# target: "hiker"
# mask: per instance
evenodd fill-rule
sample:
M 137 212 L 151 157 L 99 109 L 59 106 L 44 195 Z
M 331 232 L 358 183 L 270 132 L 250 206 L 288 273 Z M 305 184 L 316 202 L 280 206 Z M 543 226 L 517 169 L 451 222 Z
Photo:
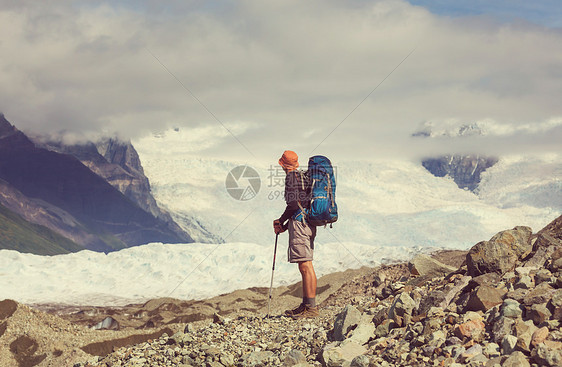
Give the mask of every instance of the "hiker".
M 302 277 L 303 298 L 302 302 L 297 308 L 285 311 L 285 315 L 296 319 L 314 317 L 318 316 L 318 308 L 316 304 L 316 292 L 317 280 L 312 262 L 313 258 L 314 240 L 316 233 L 316 227 L 307 223 L 306 214 L 302 211 L 310 208 L 310 188 L 306 188 L 306 180 L 304 174 L 297 170 L 299 166 L 297 153 L 286 150 L 278 162 L 286 173 L 285 186 L 285 193 L 286 209 L 279 219 L 273 221 L 274 230 L 277 235 L 289 229 L 288 262 L 297 264 Z

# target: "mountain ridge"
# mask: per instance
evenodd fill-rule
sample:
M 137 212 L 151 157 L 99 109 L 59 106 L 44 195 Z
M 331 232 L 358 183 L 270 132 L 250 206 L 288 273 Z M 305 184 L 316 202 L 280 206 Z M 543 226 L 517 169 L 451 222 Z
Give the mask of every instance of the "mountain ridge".
M 56 207 L 77 221 L 69 226 L 76 228 L 83 228 L 86 235 L 78 236 L 75 230 L 74 241 L 91 250 L 107 252 L 151 242 L 175 243 L 182 242 L 192 242 L 188 234 L 177 228 L 170 229 L 169 225 L 143 209 L 72 155 L 46 149 L 36 144 L 1 115 L 0 120 L 0 178 L 4 183 L 3 187 L 8 189 L 4 191 L 2 202 L 8 202 L 10 195 L 6 192 L 19 193 L 35 203 L 48 203 L 37 207 Z M 28 219 L 32 217 L 24 214 L 28 207 L 21 205 L 18 209 L 21 216 Z M 64 236 L 69 234 L 61 228 L 58 232 Z M 12 196 L 12 210 L 16 207 Z M 52 221 L 51 229 L 57 229 Z M 60 222 L 67 226 L 62 217 Z M 93 242 L 91 236 L 97 239 Z

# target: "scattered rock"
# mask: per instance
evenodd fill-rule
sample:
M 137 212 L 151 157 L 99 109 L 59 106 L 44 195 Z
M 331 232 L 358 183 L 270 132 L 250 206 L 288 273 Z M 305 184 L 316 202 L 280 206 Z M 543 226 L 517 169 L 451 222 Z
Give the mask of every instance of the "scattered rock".
M 518 340 L 516 336 L 510 335 L 508 335 L 503 338 L 501 347 L 502 349 L 502 354 L 508 355 L 514 352 Z
M 301 351 L 296 349 L 292 349 L 287 355 L 285 358 L 284 362 L 284 366 L 287 367 L 295 366 L 300 364 L 307 363 L 306 357 L 305 356 Z
M 511 353 L 501 366 L 504 367 L 530 367 L 530 363 L 528 362 L 527 357 L 521 352 L 517 351 L 512 353 Z
M 531 343 L 532 347 L 535 347 L 540 344 L 544 342 L 547 338 L 549 334 L 549 331 L 547 327 L 542 327 L 538 329 L 532 334 Z
M 482 285 L 472 292 L 466 306 L 466 310 L 477 311 L 486 311 L 493 307 L 497 305 L 502 304 L 503 298 L 507 292 L 507 291 L 503 289 L 499 289 L 484 285 Z
M 406 314 L 411 315 L 413 310 L 416 306 L 415 302 L 407 293 L 403 292 L 398 296 L 395 299 L 389 311 L 389 318 L 393 319 L 395 315 L 402 317 Z
M 361 321 L 361 313 L 354 306 L 348 305 L 344 309 L 341 313 L 337 315 L 334 324 L 334 336 L 335 340 L 339 341 L 343 341 L 346 337 L 347 333 Z
M 425 254 L 421 254 L 414 257 L 408 264 L 408 266 L 412 275 L 421 276 L 437 277 L 449 274 L 450 273 L 455 272 L 457 268 L 450 266 L 444 264 L 433 258 Z
M 471 320 L 459 325 L 455 329 L 455 335 L 461 339 L 465 338 L 469 338 L 477 341 L 481 340 L 485 331 L 485 324 L 480 320 Z
M 505 299 L 500 309 L 500 312 L 501 316 L 509 318 L 516 319 L 522 316 L 523 312 L 523 309 L 519 302 L 513 299 Z

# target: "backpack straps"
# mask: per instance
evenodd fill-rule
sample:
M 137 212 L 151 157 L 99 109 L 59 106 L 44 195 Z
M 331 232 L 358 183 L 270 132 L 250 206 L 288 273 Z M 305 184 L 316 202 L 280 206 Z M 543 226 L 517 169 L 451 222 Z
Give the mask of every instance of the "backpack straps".
M 304 208 L 300 202 L 300 200 L 297 200 L 298 207 L 300 208 L 302 215 L 302 219 L 304 224 L 306 225 L 306 212 Z M 301 178 L 301 184 L 303 192 L 306 190 L 304 181 L 303 172 L 302 170 L 298 170 L 299 173 Z

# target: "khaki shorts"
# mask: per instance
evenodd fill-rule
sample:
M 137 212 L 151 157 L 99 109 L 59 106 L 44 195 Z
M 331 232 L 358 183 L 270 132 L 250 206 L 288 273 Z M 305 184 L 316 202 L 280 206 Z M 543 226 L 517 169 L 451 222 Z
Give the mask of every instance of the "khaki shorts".
M 290 218 L 288 227 L 289 233 L 288 262 L 295 263 L 307 261 L 312 261 L 313 259 L 314 239 L 316 235 L 316 226 L 311 226 Z

